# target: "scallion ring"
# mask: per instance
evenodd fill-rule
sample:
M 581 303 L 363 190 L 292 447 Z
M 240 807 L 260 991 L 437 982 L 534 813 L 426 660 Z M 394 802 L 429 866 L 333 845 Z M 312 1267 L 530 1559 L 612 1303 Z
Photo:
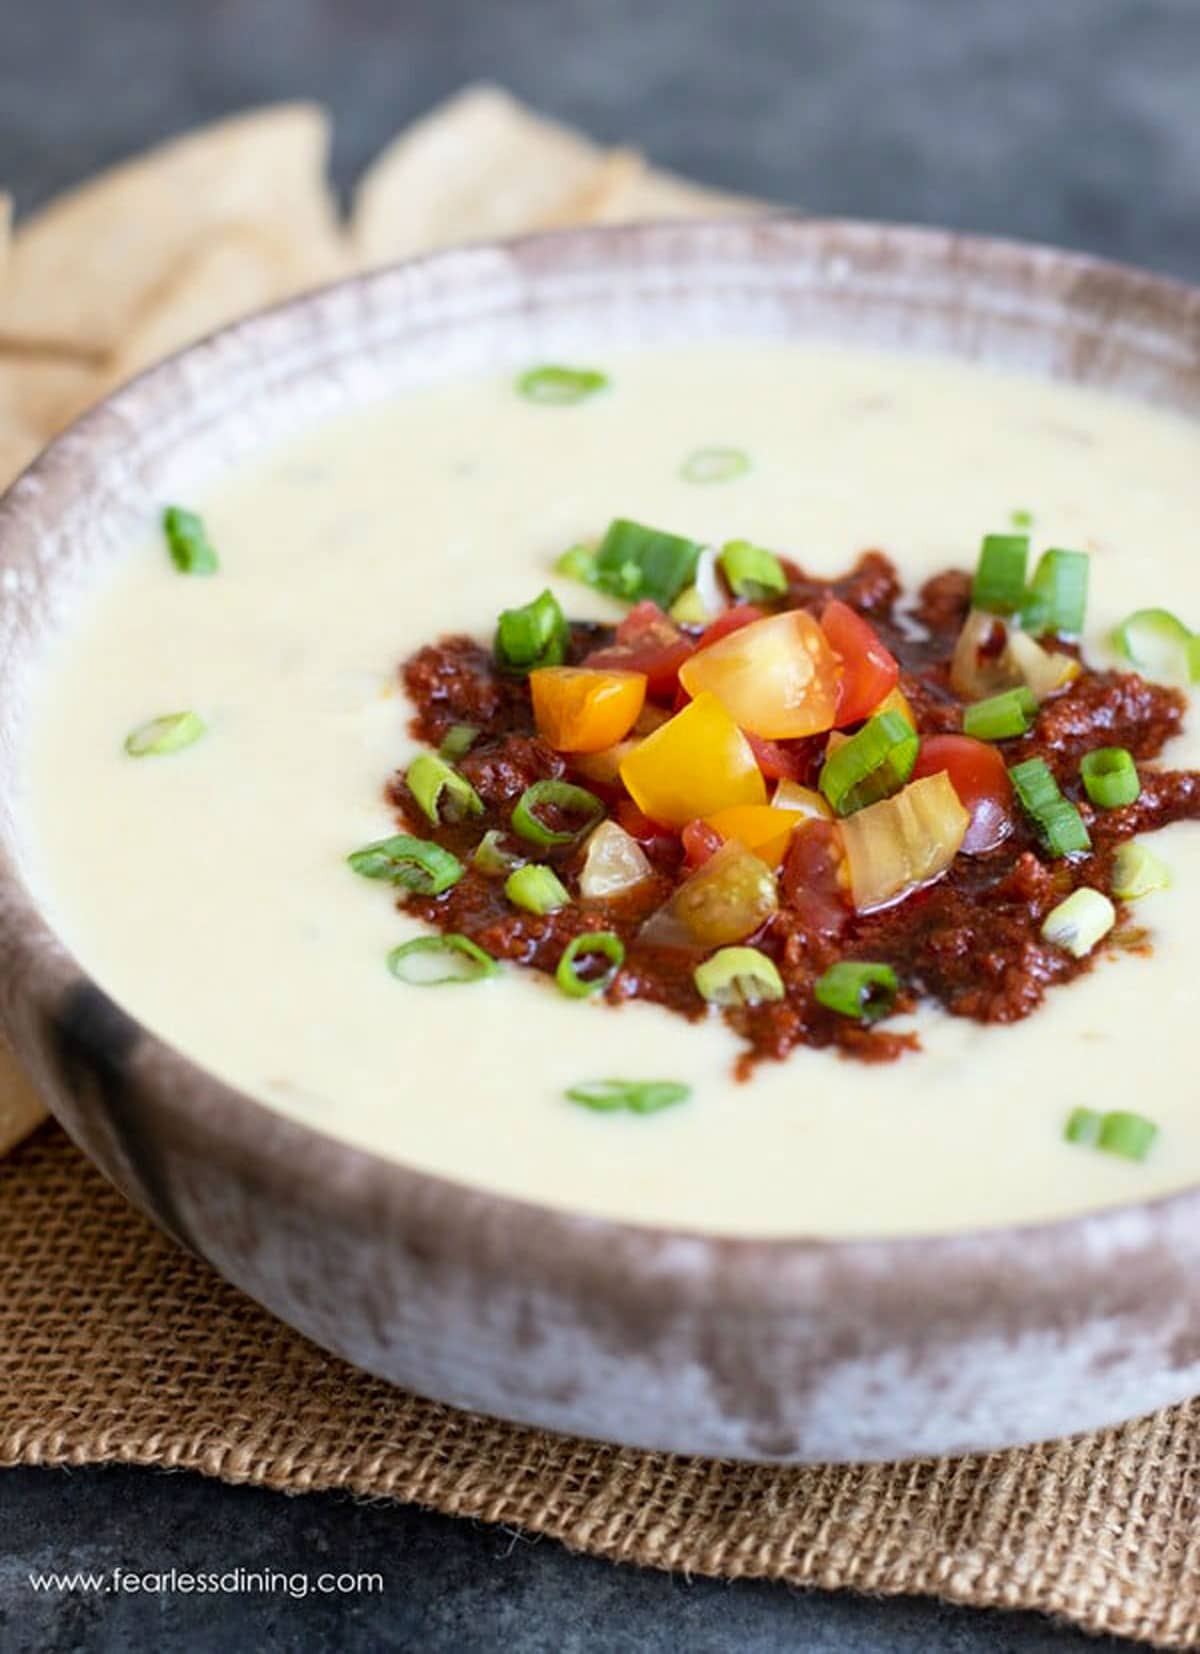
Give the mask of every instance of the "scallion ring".
M 1098 1142 L 1103 1121 L 1103 1116 L 1100 1112 L 1081 1106 L 1073 1109 L 1064 1126 L 1063 1133 L 1064 1140 L 1070 1143 L 1087 1146 L 1095 1146 Z
M 1121 656 L 1151 678 L 1175 683 L 1200 682 L 1200 634 L 1195 634 L 1172 612 L 1159 608 L 1140 610 L 1130 615 L 1116 630 L 1113 636 L 1114 647 Z
M 471 861 L 477 871 L 489 877 L 504 877 L 525 864 L 523 857 L 505 848 L 503 842 L 504 834 L 496 829 L 489 829 L 473 853 Z
M 700 448 L 692 452 L 683 463 L 680 474 L 684 480 L 694 484 L 706 484 L 727 482 L 747 473 L 750 468 L 750 457 L 742 450 L 731 447 L 712 446 Z
M 1045 552 L 1040 560 L 1022 606 L 1022 625 L 1033 636 L 1049 634 L 1076 637 L 1082 632 L 1086 614 L 1089 579 L 1090 559 L 1086 553 L 1071 550 L 1053 549 Z
M 554 976 L 559 987 L 568 997 L 581 998 L 603 993 L 612 984 L 625 958 L 625 948 L 620 938 L 611 931 L 585 933 L 574 938 L 563 952 Z M 588 977 L 582 974 L 582 968 L 598 957 L 608 962 L 600 974 Z
M 1029 537 L 1024 534 L 993 534 L 983 539 L 971 596 L 971 608 L 994 614 L 1011 614 L 1020 609 L 1025 597 L 1026 567 L 1029 549 Z
M 1063 795 L 1051 771 L 1043 759 L 1033 758 L 1013 767 L 1008 772 L 1022 805 L 1033 822 L 1046 849 L 1053 858 L 1083 852 L 1091 849 L 1091 839 L 1083 819 L 1075 805 Z
M 1084 958 L 1115 925 L 1116 911 L 1110 899 L 1101 892 L 1089 887 L 1081 887 L 1057 905 L 1046 917 L 1041 928 L 1041 936 L 1051 944 L 1061 947 L 1076 958 Z
M 418 755 L 407 768 L 404 781 L 430 824 L 437 825 L 443 821 L 454 822 L 483 815 L 484 804 L 469 782 L 438 755 L 426 752 Z
M 1113 863 L 1112 893 L 1118 900 L 1131 901 L 1170 887 L 1171 872 L 1164 862 L 1139 841 L 1133 840 L 1122 844 L 1117 850 Z
M 539 916 L 545 916 L 569 904 L 570 895 L 551 868 L 543 865 L 531 864 L 516 869 L 506 879 L 504 887 L 505 894 L 514 905 Z
M 782 999 L 784 995 L 784 986 L 777 967 L 767 955 L 752 947 L 730 946 L 720 949 L 694 969 L 693 978 L 697 990 L 707 1002 L 721 1006 L 753 1006 Z
M 1158 1126 L 1148 1118 L 1132 1111 L 1116 1110 L 1104 1114 L 1096 1146 L 1104 1151 L 1126 1159 L 1139 1162 L 1145 1159 L 1158 1134 Z
M 206 724 L 196 711 L 188 710 L 157 717 L 136 728 L 125 738 L 124 749 L 127 754 L 134 757 L 169 755 L 191 746 L 206 733 Z
M 348 865 L 361 876 L 391 882 L 419 895 L 439 895 L 457 883 L 465 871 L 463 865 L 453 854 L 431 841 L 404 834 L 400 834 L 367 845 L 348 855 Z
M 1023 686 L 994 695 L 965 707 L 963 714 L 963 730 L 966 735 L 985 741 L 1008 739 L 1026 734 L 1037 714 L 1038 702 L 1031 690 Z
M 566 1096 L 569 1100 L 597 1112 L 614 1112 L 622 1110 L 641 1115 L 654 1113 L 687 1099 L 691 1093 L 691 1087 L 681 1082 L 669 1081 L 633 1081 L 610 1079 L 580 1084 L 567 1089 Z
M 200 516 L 179 506 L 168 506 L 163 513 L 162 524 L 170 555 L 176 569 L 183 574 L 206 576 L 214 574 L 220 569 L 218 555 L 209 540 L 204 522 Z
M 610 524 L 595 554 L 589 580 L 595 587 L 623 601 L 651 600 L 664 610 L 669 609 L 684 588 L 694 581 L 702 547 L 699 542 L 627 519 L 615 519 Z
M 545 365 L 523 372 L 516 381 L 516 389 L 525 399 L 538 404 L 560 406 L 576 404 L 607 388 L 610 382 L 608 376 L 599 370 L 572 368 L 554 365 Z
M 589 585 L 595 584 L 596 547 L 581 543 L 570 547 L 559 556 L 555 562 L 554 567 L 556 572 Z
M 899 990 L 899 984 L 895 971 L 887 964 L 873 962 L 841 961 L 828 968 L 814 985 L 814 995 L 820 1004 L 840 1015 L 871 1023 L 888 1015 L 894 1007 Z
M 526 675 L 533 669 L 561 664 L 565 660 L 569 635 L 566 621 L 558 601 L 548 588 L 529 604 L 502 612 L 499 617 L 494 642 L 494 658 L 503 670 L 518 675 Z
M 473 983 L 499 973 L 499 963 L 468 937 L 455 933 L 433 936 L 422 936 L 392 949 L 387 956 L 387 966 L 392 975 L 407 984 L 424 987 Z
M 1094 750 L 1083 757 L 1080 766 L 1081 777 L 1089 799 L 1093 804 L 1106 809 L 1119 808 L 1135 802 L 1141 794 L 1141 783 L 1133 757 L 1127 749 L 1119 747 L 1108 747 Z
M 511 821 L 513 831 L 539 846 L 547 847 L 571 844 L 588 832 L 605 815 L 605 807 L 598 797 L 582 787 L 556 779 L 545 779 L 534 783 L 521 795 L 513 809 Z M 547 826 L 535 812 L 545 808 L 551 808 L 565 815 L 579 818 L 577 825 L 559 830 Z
M 872 717 L 861 729 L 830 753 L 820 773 L 818 784 L 821 792 L 838 815 L 845 816 L 898 792 L 908 780 L 915 765 L 919 746 L 919 736 L 906 718 L 897 712 L 889 711 Z
M 442 758 L 452 761 L 464 756 L 471 748 L 480 732 L 479 726 L 466 723 L 456 723 L 448 730 L 439 747 L 439 754 Z
M 782 596 L 787 591 L 787 576 L 777 556 L 768 550 L 744 540 L 728 541 L 722 548 L 717 559 L 719 567 L 735 596 L 752 601 L 769 600 Z

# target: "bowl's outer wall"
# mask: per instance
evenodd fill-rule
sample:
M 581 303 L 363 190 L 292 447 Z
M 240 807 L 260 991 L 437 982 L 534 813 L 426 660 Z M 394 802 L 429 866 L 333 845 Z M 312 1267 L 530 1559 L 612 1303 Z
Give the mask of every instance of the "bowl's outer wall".
M 567 354 L 589 339 L 628 343 L 732 334 L 865 342 L 978 357 L 1200 413 L 1200 295 L 1144 275 L 1049 251 L 893 227 L 775 221 L 579 232 L 457 252 L 353 281 L 232 329 L 144 376 L 63 436 L 0 504 L 0 1020 L 71 1135 L 132 1200 L 244 1290 L 317 1341 L 367 1369 L 429 1396 L 522 1422 L 640 1446 L 745 1458 L 830 1461 L 938 1454 L 1035 1440 L 1117 1421 L 1200 1392 L 1200 1192 L 1038 1228 L 892 1241 L 740 1240 L 642 1229 L 518 1203 L 377 1159 L 287 1120 L 215 1080 L 142 1029 L 90 982 L 41 916 L 24 878 L 21 749 L 33 673 L 59 618 L 161 502 L 322 416 L 441 377 Z

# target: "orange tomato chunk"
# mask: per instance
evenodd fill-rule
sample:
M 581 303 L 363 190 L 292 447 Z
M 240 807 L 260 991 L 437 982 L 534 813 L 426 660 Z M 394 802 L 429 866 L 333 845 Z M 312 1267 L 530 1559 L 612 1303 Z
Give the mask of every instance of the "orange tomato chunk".
M 693 655 L 680 669 L 680 682 L 689 694 L 712 693 L 738 725 L 757 736 L 773 739 L 797 738 L 832 729 L 836 712 L 841 672 L 840 662 L 816 620 L 804 610 L 793 610 L 762 619 L 731 633 Z
M 764 805 L 736 805 L 717 811 L 705 818 L 706 824 L 717 831 L 725 841 L 736 840 L 771 866 L 779 868 L 785 858 L 792 835 L 800 823 L 800 818 L 795 810 Z
M 741 804 L 762 805 L 766 803 L 766 787 L 748 740 L 714 695 L 702 693 L 637 745 L 621 764 L 621 778 L 640 811 L 654 820 L 679 830 L 696 817 L 707 817 L 724 807 Z
M 534 670 L 529 677 L 535 720 L 540 733 L 557 752 L 598 753 L 620 741 L 632 727 L 641 712 L 646 692 L 646 678 L 642 673 L 557 666 Z

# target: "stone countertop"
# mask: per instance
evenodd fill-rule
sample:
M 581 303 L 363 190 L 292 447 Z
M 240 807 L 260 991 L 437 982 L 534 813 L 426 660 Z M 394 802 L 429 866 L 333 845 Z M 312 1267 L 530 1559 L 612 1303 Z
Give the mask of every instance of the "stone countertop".
M 395 129 L 467 80 L 487 77 L 604 140 L 634 142 L 662 163 L 710 182 L 820 212 L 919 221 L 1051 241 L 1200 280 L 1200 240 L 1195 233 L 1200 144 L 1196 107 L 1200 11 L 1169 0 L 1023 0 L 969 7 L 956 0 L 602 0 L 68 0 L 7 0 L 0 26 L 0 177 L 24 210 L 117 158 L 223 112 L 294 95 L 320 98 L 336 115 L 335 173 L 342 187 Z M 1046 1654 L 1126 1646 L 1087 1638 L 1034 1616 L 985 1614 L 922 1601 L 870 1601 L 747 1582 L 732 1585 L 619 1568 L 499 1529 L 331 1495 L 282 1496 L 151 1471 L 117 1468 L 79 1472 L 0 1471 L 0 1645 L 7 1650 L 352 1649 L 672 1651 L 781 1650 Z M 33 1592 L 29 1570 L 113 1568 L 378 1572 L 384 1590 L 321 1598 L 287 1589 L 212 1597 Z

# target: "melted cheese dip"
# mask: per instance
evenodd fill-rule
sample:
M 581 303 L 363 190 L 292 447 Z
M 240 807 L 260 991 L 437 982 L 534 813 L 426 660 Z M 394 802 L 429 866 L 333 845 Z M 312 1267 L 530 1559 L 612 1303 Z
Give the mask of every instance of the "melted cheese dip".
M 730 1075 L 740 1045 L 717 1017 L 699 1026 L 653 1006 L 580 1003 L 518 966 L 479 986 L 419 990 L 390 977 L 384 956 L 416 931 L 385 886 L 349 873 L 345 853 L 396 828 L 382 787 L 413 749 L 397 664 L 445 631 L 490 637 L 497 613 L 552 585 L 569 615 L 617 619 L 615 604 L 549 572 L 556 554 L 623 514 L 711 542 L 742 536 L 787 552 L 812 572 L 837 574 L 873 545 L 893 556 L 908 587 L 950 565 L 973 567 L 982 532 L 1004 528 L 1016 507 L 1035 513 L 1034 552 L 1058 543 L 1092 552 L 1091 648 L 1129 610 L 1157 603 L 1200 618 L 1200 467 L 1195 426 L 1139 406 L 940 360 L 748 343 L 599 356 L 613 388 L 578 407 L 553 408 L 521 401 L 508 378 L 445 386 L 321 429 L 186 505 L 202 511 L 222 562 L 215 579 L 176 574 L 155 523 L 81 608 L 47 670 L 28 760 L 40 895 L 79 960 L 120 1003 L 188 1055 L 274 1108 L 322 1131 L 419 1168 L 535 1201 L 643 1223 L 762 1235 L 941 1231 L 1051 1217 L 1176 1189 L 1200 1180 L 1200 1099 L 1195 1080 L 1200 966 L 1200 826 L 1175 826 L 1151 840 L 1173 869 L 1175 888 L 1138 904 L 1154 956 L 1109 958 L 1019 1026 L 997 1029 L 922 1012 L 922 1054 L 878 1068 L 803 1049 L 738 1085 Z M 1061 1140 L 1065 1116 L 1077 1105 L 1139 1108 L 1162 1127 L 1148 1160 L 1137 1165 Z M 692 1100 L 654 1117 L 594 1114 L 563 1099 L 569 1085 L 609 1077 L 688 1081 Z M 182 754 L 134 762 L 121 749 L 125 733 L 154 715 L 183 708 L 201 712 L 209 734 Z M 750 453 L 751 473 L 725 484 L 689 485 L 679 467 L 694 448 L 732 444 Z M 1166 762 L 1200 767 L 1200 715 Z

